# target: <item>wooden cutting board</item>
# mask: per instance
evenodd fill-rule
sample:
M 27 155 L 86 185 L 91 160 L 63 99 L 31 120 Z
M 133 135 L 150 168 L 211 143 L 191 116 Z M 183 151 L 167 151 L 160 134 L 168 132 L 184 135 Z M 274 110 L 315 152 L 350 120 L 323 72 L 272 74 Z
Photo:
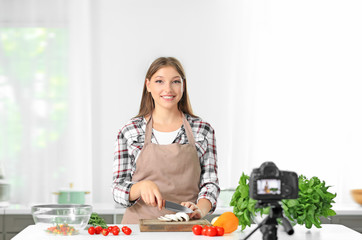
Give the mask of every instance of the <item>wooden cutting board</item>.
M 157 219 L 140 219 L 140 231 L 143 232 L 191 232 L 194 225 L 206 225 L 211 223 L 208 220 L 204 219 L 192 220 L 184 222 L 166 222 L 160 221 Z

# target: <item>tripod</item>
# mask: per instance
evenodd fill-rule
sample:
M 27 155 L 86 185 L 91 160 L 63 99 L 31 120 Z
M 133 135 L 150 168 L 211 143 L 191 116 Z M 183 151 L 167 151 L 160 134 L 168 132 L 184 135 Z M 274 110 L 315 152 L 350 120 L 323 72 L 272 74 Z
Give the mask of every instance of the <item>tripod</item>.
M 246 240 L 259 228 L 263 235 L 263 240 L 276 240 L 278 239 L 277 234 L 277 224 L 278 226 L 277 218 L 281 219 L 282 224 L 284 228 L 288 235 L 292 235 L 294 232 L 293 228 L 288 219 L 283 216 L 283 210 L 280 204 L 276 201 L 269 202 L 265 202 L 259 201 L 256 207 L 258 207 L 257 208 L 270 206 L 270 211 L 268 216 L 260 223 L 258 225 L 251 233 L 244 238 L 244 240 Z

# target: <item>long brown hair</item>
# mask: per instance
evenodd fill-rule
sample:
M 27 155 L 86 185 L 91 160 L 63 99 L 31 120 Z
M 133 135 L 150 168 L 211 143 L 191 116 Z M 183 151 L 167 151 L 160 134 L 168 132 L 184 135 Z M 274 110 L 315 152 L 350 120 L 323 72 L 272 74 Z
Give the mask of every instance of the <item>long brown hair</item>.
M 184 89 L 182 97 L 178 103 L 178 109 L 184 113 L 188 114 L 194 117 L 197 117 L 193 113 L 189 99 L 188 95 L 187 90 L 186 78 L 184 70 L 180 62 L 176 58 L 172 57 L 160 57 L 153 61 L 148 70 L 146 75 L 145 80 L 139 112 L 136 117 L 146 116 L 150 114 L 154 110 L 155 106 L 151 93 L 147 91 L 146 83 L 146 79 L 150 80 L 153 75 L 160 69 L 164 67 L 170 66 L 175 68 L 180 75 L 183 81 Z

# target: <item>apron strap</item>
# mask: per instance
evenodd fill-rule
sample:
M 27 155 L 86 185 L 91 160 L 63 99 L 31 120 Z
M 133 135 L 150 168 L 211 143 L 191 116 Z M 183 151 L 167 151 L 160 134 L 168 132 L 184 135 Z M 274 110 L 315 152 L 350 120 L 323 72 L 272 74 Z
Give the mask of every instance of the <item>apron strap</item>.
M 182 114 L 183 118 L 183 123 L 186 133 L 189 143 L 190 144 L 194 146 L 195 146 L 195 141 L 192 131 L 191 127 L 188 121 L 187 121 L 185 116 L 183 112 Z
M 182 113 L 183 123 L 186 133 L 189 144 L 194 145 L 195 145 L 195 142 L 191 127 L 187 120 L 184 114 L 185 113 Z M 151 143 L 152 133 L 152 113 L 146 125 L 145 140 L 145 145 Z
M 145 141 L 144 145 L 149 144 L 151 143 L 152 131 L 152 112 L 150 116 L 150 117 L 146 125 L 145 140 Z

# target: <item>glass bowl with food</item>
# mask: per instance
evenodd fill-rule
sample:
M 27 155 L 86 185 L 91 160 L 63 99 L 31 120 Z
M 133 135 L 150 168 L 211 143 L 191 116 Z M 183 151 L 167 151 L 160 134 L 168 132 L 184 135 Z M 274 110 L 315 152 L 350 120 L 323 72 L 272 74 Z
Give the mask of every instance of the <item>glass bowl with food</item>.
M 41 228 L 45 231 L 51 234 L 60 235 L 76 235 L 87 226 L 90 217 L 92 212 L 92 206 L 88 205 L 70 204 L 67 205 L 63 204 L 51 204 L 47 205 L 38 205 L 32 206 L 31 211 L 35 224 Z

